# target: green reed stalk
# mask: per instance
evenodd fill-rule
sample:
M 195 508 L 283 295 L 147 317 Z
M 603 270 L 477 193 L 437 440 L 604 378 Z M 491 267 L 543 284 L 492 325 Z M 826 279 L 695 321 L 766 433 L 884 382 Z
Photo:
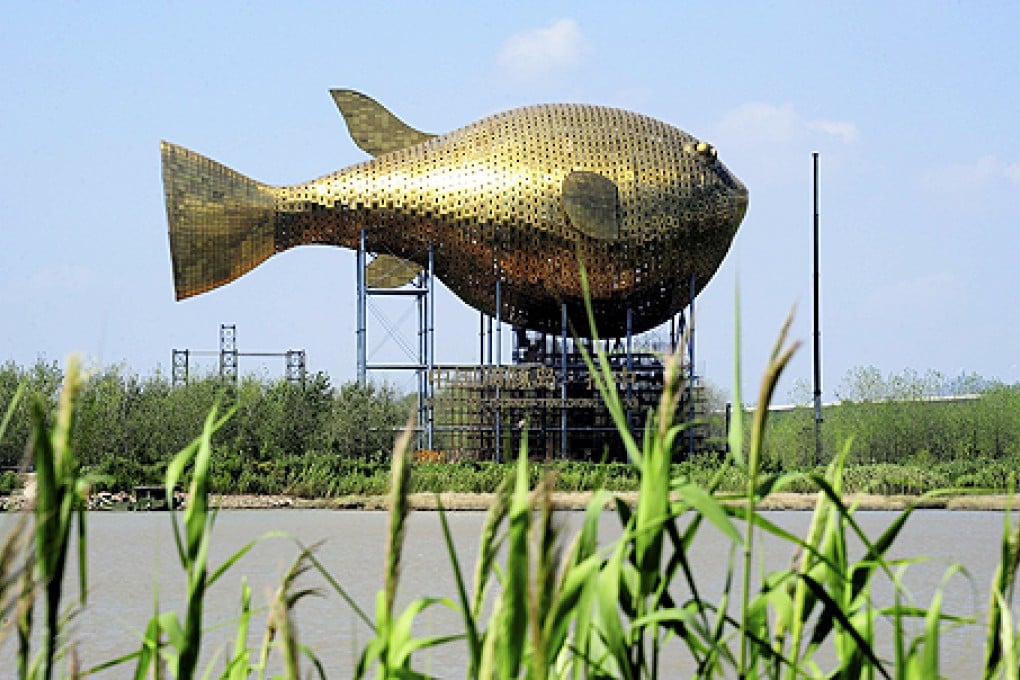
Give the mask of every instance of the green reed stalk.
M 53 675 L 60 628 L 59 622 L 64 575 L 72 527 L 76 525 L 78 544 L 79 605 L 85 605 L 87 593 L 87 567 L 85 499 L 87 495 L 89 483 L 82 475 L 72 444 L 75 416 L 75 403 L 83 383 L 79 360 L 71 356 L 66 371 L 53 430 L 48 430 L 46 414 L 42 402 L 37 400 L 32 409 L 33 424 L 31 450 L 36 470 L 37 493 L 35 509 L 35 568 L 45 596 L 44 623 L 40 655 L 31 668 L 27 667 L 29 644 L 27 636 L 23 634 L 19 663 L 23 677 L 30 676 L 49 680 Z M 24 611 L 26 632 L 31 629 L 31 604 Z
M 413 654 L 419 650 L 446 643 L 464 636 L 459 635 L 413 638 L 411 634 L 413 622 L 422 611 L 436 604 L 456 608 L 447 598 L 421 597 L 416 599 L 398 616 L 394 611 L 396 590 L 398 586 L 405 525 L 409 508 L 408 495 L 410 491 L 410 448 L 413 432 L 413 419 L 397 439 L 394 449 L 391 478 L 390 519 L 384 570 L 384 587 L 376 596 L 375 634 L 362 651 L 355 670 L 355 678 L 362 678 L 375 665 L 377 678 L 427 677 L 410 670 Z
M 473 592 L 470 597 L 454 544 L 446 513 L 437 493 L 437 504 L 440 522 L 458 593 L 459 608 L 463 619 L 469 657 L 468 678 L 478 677 L 481 664 L 485 632 L 479 629 L 482 608 L 488 588 L 488 584 L 502 539 L 499 534 L 499 529 L 509 510 L 511 491 L 510 478 L 505 478 L 497 490 L 495 498 L 488 511 L 482 531 L 475 571 Z
M 743 675 L 749 674 L 752 669 L 748 667 L 753 646 L 758 649 L 758 643 L 747 634 L 752 630 L 750 617 L 752 556 L 754 543 L 756 506 L 760 499 L 759 478 L 761 467 L 761 456 L 770 404 L 781 374 L 800 345 L 798 341 L 785 346 L 793 316 L 791 312 L 782 326 L 771 353 L 761 384 L 757 406 L 754 413 L 747 463 L 747 483 L 745 493 L 745 511 L 746 533 L 743 548 L 743 586 L 741 596 L 741 630 L 742 636 L 739 672 Z M 740 340 L 738 335 L 737 342 L 737 353 L 739 365 L 739 346 Z M 739 376 L 739 368 L 735 373 Z
M 187 575 L 187 593 L 185 622 L 178 635 L 171 635 L 171 641 L 176 648 L 173 670 L 178 680 L 191 680 L 196 672 L 201 645 L 202 621 L 205 591 L 209 584 L 207 560 L 214 514 L 210 510 L 208 502 L 208 476 L 212 448 L 211 441 L 213 433 L 225 422 L 226 418 L 217 422 L 215 406 L 207 416 L 201 437 L 175 457 L 168 469 L 166 477 L 166 492 L 168 501 L 172 501 L 177 483 L 181 478 L 186 465 L 194 460 L 187 507 L 184 513 L 184 528 L 183 535 L 177 523 L 176 513 L 172 514 L 175 541 L 180 561 Z
M 0 644 L 4 641 L 12 626 L 16 625 L 18 618 L 15 614 L 19 597 L 17 586 L 24 566 L 18 563 L 23 560 L 23 554 L 29 542 L 27 538 L 27 516 L 22 515 L 17 521 L 0 548 Z M 0 421 L 0 441 L 2 441 L 14 412 L 26 388 L 26 384 L 23 380 L 16 389 L 6 409 L 4 416 Z
M 12 627 L 18 630 L 18 650 L 16 664 L 19 679 L 28 676 L 32 607 L 34 600 L 33 564 L 29 550 L 33 543 L 26 515 L 22 515 L 11 529 L 0 551 L 0 644 L 5 640 Z M 10 422 L 26 388 L 26 382 L 22 381 L 16 389 L 0 423 L 0 442 L 5 435 Z
M 13 394 L 10 401 L 7 406 L 3 417 L 0 421 L 0 440 L 2 440 L 5 434 L 16 409 L 27 387 L 27 380 L 22 380 L 18 385 Z
M 410 489 L 410 441 L 412 434 L 413 422 L 409 422 L 407 426 L 400 436 L 394 448 L 392 467 L 388 540 L 384 573 L 385 582 L 384 589 L 384 608 L 388 619 L 392 614 L 399 576 L 405 526 L 409 508 L 407 497 Z
M 1009 511 L 1004 516 L 1004 523 L 1000 545 L 1000 560 L 993 579 L 989 602 L 983 670 L 985 680 L 995 677 L 998 672 L 1012 679 L 1020 675 L 1020 667 L 1010 604 L 1013 600 L 1017 573 L 1020 568 L 1020 525 L 1014 528 L 1011 522 Z M 1013 482 L 1009 484 L 1011 497 L 1013 490 Z
M 286 678 L 301 679 L 300 664 L 300 656 L 305 655 L 315 667 L 320 678 L 326 677 L 321 663 L 313 651 L 299 642 L 293 614 L 294 608 L 301 599 L 318 594 L 318 588 L 306 588 L 296 589 L 295 584 L 299 577 L 313 568 L 307 558 L 315 546 L 302 550 L 284 576 L 270 605 L 270 611 L 258 669 L 260 680 L 266 670 L 269 647 L 274 641 L 280 652 Z M 242 637 L 239 629 L 238 638 L 238 645 L 242 644 Z
M 222 680 L 244 680 L 250 676 L 251 664 L 251 655 L 247 642 L 252 612 L 251 607 L 251 590 L 246 578 L 242 577 L 241 588 L 241 613 L 239 617 L 233 650 L 233 654 L 229 661 Z
M 468 598 L 467 589 L 464 578 L 454 545 L 452 535 L 447 518 L 446 512 L 437 493 L 437 508 L 444 540 L 453 571 L 455 583 L 458 593 L 459 608 L 463 619 L 466 639 L 468 644 L 469 662 L 468 677 L 476 677 L 481 655 L 481 641 L 478 630 L 476 617 L 473 612 Z
M 210 573 L 208 556 L 216 513 L 209 506 L 209 476 L 212 452 L 212 438 L 233 414 L 234 408 L 217 419 L 218 406 L 214 406 L 208 413 L 200 436 L 176 455 L 167 468 L 165 486 L 168 501 L 172 502 L 177 486 L 190 465 L 191 471 L 187 506 L 183 514 L 183 529 L 174 510 L 171 514 L 171 525 L 179 560 L 187 579 L 184 623 L 172 612 L 161 613 L 157 602 L 138 651 L 93 669 L 95 671 L 132 660 L 136 660 L 135 679 L 142 680 L 150 671 L 157 677 L 164 661 L 168 661 L 170 671 L 177 680 L 190 680 L 196 676 L 201 649 L 203 612 L 207 590 L 262 539 L 251 540 Z M 242 626 L 247 625 L 247 619 L 242 612 Z M 242 592 L 242 611 L 247 606 Z

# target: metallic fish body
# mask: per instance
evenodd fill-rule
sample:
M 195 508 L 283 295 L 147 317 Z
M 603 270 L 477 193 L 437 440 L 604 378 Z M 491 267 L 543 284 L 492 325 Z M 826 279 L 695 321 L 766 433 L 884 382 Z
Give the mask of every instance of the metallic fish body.
M 356 248 L 363 228 L 368 249 L 424 265 L 432 248 L 437 276 L 470 306 L 496 316 L 496 281 L 500 281 L 502 320 L 530 329 L 559 331 L 562 302 L 574 320 L 583 321 L 583 299 L 578 262 L 585 263 L 598 327 L 602 335 L 622 335 L 630 308 L 634 333 L 659 325 L 688 304 L 691 276 L 700 291 L 723 260 L 747 206 L 747 190 L 717 159 L 712 147 L 665 123 L 620 109 L 580 105 L 535 105 L 498 114 L 435 138 L 407 128 L 410 145 L 386 152 L 386 110 L 361 95 L 333 92 L 361 148 L 383 151 L 378 157 L 304 184 L 286 187 L 263 186 L 195 153 L 163 143 L 163 169 L 177 295 L 179 300 L 230 281 L 276 252 L 303 244 L 329 244 Z M 382 135 L 373 147 L 372 132 Z

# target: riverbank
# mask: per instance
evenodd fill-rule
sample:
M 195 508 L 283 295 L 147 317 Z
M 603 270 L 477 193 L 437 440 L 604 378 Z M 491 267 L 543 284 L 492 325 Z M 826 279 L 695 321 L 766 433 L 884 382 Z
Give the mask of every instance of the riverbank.
M 919 500 L 918 496 L 900 495 L 886 496 L 870 494 L 852 494 L 845 497 L 844 502 L 861 510 L 902 510 L 912 504 L 918 504 L 922 509 L 1002 511 L 1020 506 L 1020 495 L 995 494 L 987 495 L 950 495 Z M 211 495 L 210 500 L 212 506 L 227 509 L 312 508 L 379 511 L 388 509 L 388 496 L 350 496 L 328 499 L 304 499 L 290 496 L 226 495 Z M 494 501 L 495 495 L 490 493 L 443 493 L 439 494 L 417 493 L 408 495 L 410 506 L 415 510 L 434 511 L 440 506 L 449 511 L 486 511 Z M 771 495 L 758 505 L 761 510 L 809 511 L 814 507 L 817 498 L 816 494 L 789 493 L 777 493 Z M 585 510 L 592 497 L 592 492 L 552 493 L 552 504 L 556 510 Z M 637 492 L 620 492 L 614 494 L 632 505 L 636 503 Z M 606 506 L 612 508 L 612 502 Z
M 1011 497 L 1007 494 L 952 495 L 924 498 L 908 495 L 848 494 L 843 502 L 864 511 L 899 511 L 915 503 L 922 509 L 981 511 L 1000 511 L 1020 507 L 1020 493 Z M 382 511 L 388 509 L 388 495 L 362 495 L 333 498 L 310 499 L 284 495 L 258 495 L 250 494 L 224 495 L 210 494 L 210 506 L 225 510 L 300 509 L 320 509 Z M 435 512 L 440 506 L 449 511 L 485 511 L 493 503 L 495 495 L 490 493 L 416 493 L 408 496 L 411 509 Z M 792 493 L 774 493 L 757 505 L 760 510 L 781 511 L 809 511 L 815 506 L 816 494 Z M 585 510 L 592 497 L 592 492 L 552 493 L 553 509 L 565 511 Z M 31 494 L 17 493 L 10 496 L 0 496 L 0 511 L 17 511 L 29 508 L 31 504 Z M 93 498 L 89 508 L 97 511 L 127 509 L 126 504 L 108 505 Z M 637 492 L 619 492 L 614 494 L 633 506 L 637 500 Z M 606 509 L 614 509 L 611 501 Z

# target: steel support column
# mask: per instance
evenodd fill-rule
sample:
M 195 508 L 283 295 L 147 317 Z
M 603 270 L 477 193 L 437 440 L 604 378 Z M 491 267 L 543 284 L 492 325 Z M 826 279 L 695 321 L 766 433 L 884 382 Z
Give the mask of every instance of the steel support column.
M 568 375 L 567 352 L 567 337 L 568 329 L 567 306 L 565 302 L 561 306 L 561 339 L 560 394 L 561 398 L 560 421 L 560 454 L 562 459 L 566 460 L 568 444 L 567 421 L 567 385 Z
M 503 458 L 502 453 L 502 411 L 499 405 L 501 400 L 501 387 L 498 379 L 495 388 L 495 394 L 497 406 L 495 412 L 495 450 L 494 452 L 496 463 L 502 462 Z M 501 280 L 497 277 L 495 293 L 496 305 L 496 317 L 495 321 L 496 327 L 496 352 L 495 365 L 498 367 L 502 366 L 501 341 L 502 335 L 501 330 L 502 324 L 501 293 Z
M 366 342 L 367 324 L 367 296 L 366 273 L 367 260 L 366 243 L 366 234 L 364 229 L 361 229 L 359 239 L 359 247 L 357 253 L 356 273 L 357 279 L 356 283 L 357 291 L 356 331 L 357 339 L 356 355 L 357 367 L 357 379 L 358 385 L 364 387 L 367 383 L 367 346 Z
M 689 422 L 691 426 L 687 427 L 689 450 L 689 457 L 693 458 L 695 451 L 695 436 L 693 424 L 696 418 L 695 396 L 696 392 L 695 357 L 695 308 L 696 280 L 695 275 L 691 273 L 689 284 L 689 298 L 688 353 L 688 400 Z
M 428 254 L 428 266 L 427 270 L 425 303 L 426 309 L 425 359 L 424 363 L 426 371 L 423 384 L 425 392 L 426 410 L 427 419 L 425 424 L 426 432 L 427 448 L 431 451 L 434 447 L 434 409 L 433 400 L 434 394 L 431 384 L 431 376 L 435 367 L 435 265 L 434 248 L 430 246 Z
M 626 314 L 626 340 L 625 349 L 626 353 L 625 362 L 626 370 L 627 374 L 625 378 L 625 392 L 627 403 L 626 411 L 625 412 L 628 429 L 632 429 L 632 416 L 630 406 L 632 395 L 633 365 L 632 343 L 633 337 L 633 309 L 628 306 Z
M 416 372 L 417 406 L 417 419 L 418 431 L 417 444 L 418 448 L 432 448 L 427 436 L 423 436 L 424 431 L 427 430 L 428 416 L 427 396 L 429 376 L 427 359 L 428 347 L 427 335 L 428 303 L 427 295 L 428 277 L 427 271 L 423 271 L 418 275 L 416 280 L 418 287 L 426 289 L 426 295 L 417 297 L 415 302 L 417 311 L 418 331 L 417 337 L 418 341 L 417 356 L 418 368 Z

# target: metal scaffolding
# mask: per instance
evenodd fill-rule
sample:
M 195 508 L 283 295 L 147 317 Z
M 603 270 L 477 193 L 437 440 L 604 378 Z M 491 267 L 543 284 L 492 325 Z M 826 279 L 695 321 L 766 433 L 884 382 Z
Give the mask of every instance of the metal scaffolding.
M 413 372 L 415 376 L 417 397 L 418 419 L 417 431 L 419 435 L 418 448 L 431 450 L 434 445 L 434 418 L 431 403 L 432 394 L 429 377 L 434 367 L 435 301 L 434 250 L 429 248 L 426 266 L 405 285 L 395 286 L 372 286 L 369 281 L 368 270 L 373 261 L 366 247 L 366 231 L 361 230 L 356 266 L 357 306 L 356 332 L 357 338 L 357 378 L 359 386 L 367 385 L 369 371 Z M 411 353 L 410 362 L 386 362 L 370 363 L 368 348 L 368 311 L 371 300 L 376 297 L 383 298 L 410 298 L 414 300 L 417 312 L 417 349 Z M 400 329 L 386 321 L 381 312 L 378 317 L 388 337 L 392 339 L 398 339 Z M 404 344 L 405 351 L 410 348 Z
M 306 377 L 306 352 L 302 350 L 288 350 L 284 352 L 240 352 L 237 347 L 237 331 L 236 324 L 221 324 L 219 331 L 219 350 L 172 349 L 172 386 L 187 385 L 190 377 L 190 364 L 193 357 L 217 357 L 219 375 L 222 380 L 236 384 L 239 374 L 239 357 L 280 357 L 284 359 L 285 367 L 285 377 L 288 382 L 303 385 Z
M 479 318 L 479 351 L 477 365 L 437 365 L 429 373 L 429 398 L 434 424 L 435 447 L 448 459 L 507 460 L 527 436 L 530 454 L 545 458 L 599 460 L 609 446 L 617 457 L 623 449 L 616 427 L 582 355 L 593 357 L 600 348 L 607 355 L 614 385 L 621 397 L 629 429 L 639 438 L 648 411 L 658 406 L 665 380 L 664 354 L 678 354 L 681 361 L 679 417 L 693 423 L 703 414 L 703 389 L 694 367 L 693 298 L 690 306 L 671 318 L 666 342 L 636 335 L 631 329 L 622 337 L 603 340 L 599 346 L 587 338 L 571 337 L 566 305 L 561 308 L 560 334 L 513 327 L 511 363 L 504 365 L 501 344 L 501 319 L 483 314 Z M 703 445 L 707 430 L 692 426 L 683 437 L 677 438 L 676 456 L 693 456 Z M 496 297 L 502 295 L 497 283 Z

